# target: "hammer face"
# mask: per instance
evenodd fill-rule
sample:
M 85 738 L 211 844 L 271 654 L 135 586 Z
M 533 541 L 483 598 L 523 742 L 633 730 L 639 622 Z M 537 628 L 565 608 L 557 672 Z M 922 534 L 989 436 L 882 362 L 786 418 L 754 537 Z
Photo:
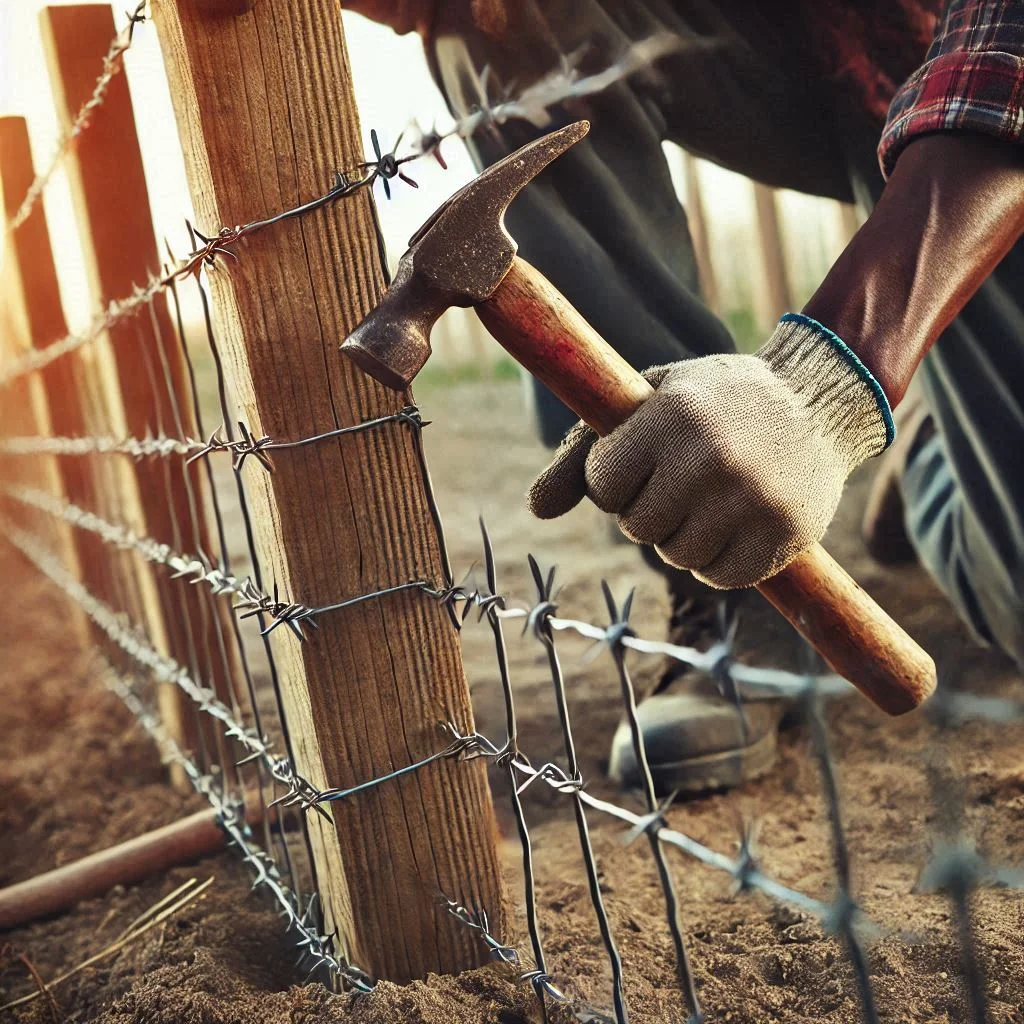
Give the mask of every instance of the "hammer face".
M 435 284 L 418 273 L 411 249 L 401 259 L 390 287 L 380 302 L 342 344 L 341 350 L 366 372 L 383 384 L 396 390 L 405 390 L 430 356 L 430 333 L 437 318 L 449 305 L 456 304 L 456 298 L 439 290 Z

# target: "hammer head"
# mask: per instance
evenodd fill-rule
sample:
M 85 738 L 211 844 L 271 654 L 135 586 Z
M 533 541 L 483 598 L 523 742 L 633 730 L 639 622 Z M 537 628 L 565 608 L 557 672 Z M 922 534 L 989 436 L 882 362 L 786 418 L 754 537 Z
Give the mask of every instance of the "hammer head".
M 588 132 L 590 122 L 580 121 L 537 139 L 489 167 L 440 207 L 410 239 L 409 248 L 399 262 L 393 282 L 381 302 L 343 342 L 340 350 L 381 383 L 400 391 L 406 389 L 430 355 L 430 332 L 438 317 L 450 306 L 470 306 L 489 299 L 511 267 L 518 247 L 503 225 L 505 210 L 521 189 L 543 169 Z

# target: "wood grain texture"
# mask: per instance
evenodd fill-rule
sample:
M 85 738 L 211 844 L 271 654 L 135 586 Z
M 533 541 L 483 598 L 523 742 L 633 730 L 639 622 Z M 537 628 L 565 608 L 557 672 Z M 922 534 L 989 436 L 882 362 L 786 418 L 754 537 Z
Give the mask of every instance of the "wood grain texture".
M 17 230 L 5 232 L 0 275 L 0 302 L 4 356 L 14 359 L 63 335 L 65 327 L 43 206 L 39 204 Z M 5 435 L 47 434 L 68 422 L 77 422 L 81 410 L 73 387 L 66 384 L 67 367 L 59 367 L 55 373 L 34 374 L 10 384 L 0 400 Z M 34 177 L 26 123 L 23 118 L 1 117 L 0 126 L 0 208 L 8 220 L 17 209 Z M 0 483 L 33 486 L 60 497 L 81 493 L 81 467 L 64 464 L 54 457 L 3 456 L 0 460 Z M 24 528 L 38 534 L 73 572 L 79 573 L 95 557 L 88 544 L 67 525 L 28 510 L 17 501 L 4 500 L 5 513 Z M 92 634 L 83 611 L 72 612 L 70 628 L 84 644 Z M 93 563 L 93 569 L 101 569 L 106 563 Z
M 480 319 L 499 343 L 522 365 L 557 395 L 600 434 L 607 434 L 626 419 L 653 392 L 651 387 L 590 325 L 542 274 L 521 258 L 516 257 L 510 270 L 489 300 L 475 307 Z
M 123 72 L 112 79 L 101 104 L 66 158 L 86 271 L 96 307 L 131 294 L 160 264 L 128 82 Z M 197 436 L 185 362 L 164 294 L 138 315 L 109 329 L 107 338 L 94 346 L 95 382 L 100 394 L 93 429 L 115 434 Z M 233 681 L 239 679 L 238 654 L 229 630 L 220 644 L 216 619 L 227 614 L 222 602 L 212 602 L 197 588 L 171 578 L 165 569 L 135 562 L 135 584 L 144 619 L 158 646 L 215 689 L 219 697 L 229 703 Z M 117 499 L 107 516 L 186 553 L 214 551 L 206 521 L 206 481 L 198 466 L 188 468 L 177 458 L 136 461 L 116 458 L 110 470 Z M 91 93 L 115 32 L 112 9 L 105 4 L 47 7 L 41 13 L 42 34 L 59 117 L 66 126 Z M 196 717 L 185 697 L 174 689 L 163 687 L 160 706 L 179 742 L 193 749 L 202 730 L 209 749 L 228 759 L 218 724 Z
M 759 590 L 825 658 L 836 672 L 852 682 L 881 709 L 894 716 L 914 710 L 936 690 L 936 670 L 932 658 L 903 630 L 876 603 L 819 543 L 802 553 L 779 574 L 759 585 Z
M 782 314 L 794 308 L 778 211 L 776 190 L 764 184 L 752 182 L 758 233 L 761 248 L 760 261 L 763 275 L 760 290 L 762 320 L 772 326 Z
M 936 679 L 933 660 L 872 599 L 818 543 L 758 589 L 818 651 L 831 666 L 889 714 L 898 715 L 914 709 L 934 691 Z M 482 320 L 499 343 L 600 434 L 607 434 L 626 419 L 652 391 L 649 384 L 606 343 L 545 277 L 518 257 L 491 299 L 477 308 Z
M 39 202 L 22 225 L 6 233 L 3 263 L 3 308 L 19 322 L 19 328 L 7 333 L 11 340 L 22 334 L 28 347 L 43 348 L 69 333 L 63 312 L 44 205 Z M 46 417 L 37 416 L 31 424 L 38 433 L 51 433 L 73 438 L 86 433 L 81 360 L 77 354 L 53 362 L 39 374 L 46 408 Z M 29 128 L 24 118 L 0 117 L 0 188 L 4 217 L 11 218 L 25 196 L 36 175 L 29 140 Z M 62 529 L 76 555 L 61 552 L 61 558 L 84 580 L 92 591 L 108 602 L 115 598 L 114 568 L 119 559 L 112 558 L 100 539 L 68 525 Z M 42 459 L 56 470 L 50 484 L 58 483 L 55 492 L 84 508 L 99 508 L 100 484 L 88 459 Z M 96 635 L 92 630 L 82 633 L 83 640 Z M 12 459 L 9 464 L 10 473 L 19 472 Z M 84 611 L 78 615 L 85 622 Z
M 155 0 L 152 11 L 165 57 L 199 227 L 205 232 L 283 211 L 323 193 L 337 168 L 347 168 L 364 159 L 338 5 L 330 0 L 262 0 L 239 19 L 206 17 L 201 0 Z M 330 807 L 334 825 L 310 815 L 319 885 L 325 896 L 327 930 L 337 929 L 342 951 L 377 976 L 400 981 L 484 963 L 488 956 L 478 940 L 436 907 L 438 890 L 487 910 L 499 935 L 506 925 L 493 813 L 483 762 L 444 762 Z M 238 248 L 239 263 L 221 262 L 210 275 L 227 375 L 253 430 L 289 441 L 400 409 L 409 399 L 372 382 L 338 353 L 338 345 L 381 296 L 382 282 L 368 193 L 363 192 L 316 213 L 255 235 Z M 439 605 L 420 594 L 406 591 L 324 616 L 314 639 L 301 646 L 282 629 L 274 634 L 285 708 L 299 770 L 317 785 L 351 786 L 435 752 L 443 742 L 436 723 L 449 715 L 464 729 L 472 716 L 456 634 Z M 437 538 L 430 522 L 412 433 L 403 425 L 392 426 L 292 451 L 276 460 L 276 473 L 267 477 L 250 459 L 248 480 L 265 572 L 286 594 L 309 604 L 325 604 L 412 579 L 442 580 Z

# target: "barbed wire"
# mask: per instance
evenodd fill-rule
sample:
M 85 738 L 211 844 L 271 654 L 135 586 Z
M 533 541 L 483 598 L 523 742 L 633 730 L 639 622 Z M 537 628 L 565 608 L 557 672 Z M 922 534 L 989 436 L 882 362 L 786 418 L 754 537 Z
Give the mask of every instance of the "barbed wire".
M 500 745 L 478 732 L 463 733 L 450 721 L 440 725 L 447 744 L 432 755 L 347 789 L 318 790 L 310 785 L 303 794 L 290 793 L 288 798 L 305 806 L 347 799 L 445 758 L 460 760 L 481 756 L 510 767 L 519 779 L 515 797 L 539 783 L 629 827 L 628 839 L 644 835 L 730 877 L 739 891 L 755 889 L 816 918 L 827 933 L 843 937 L 852 953 L 860 950 L 859 932 L 879 930 L 859 909 L 850 894 L 846 850 L 837 813 L 833 821 L 839 887 L 832 901 L 821 900 L 779 883 L 760 869 L 751 827 L 740 830 L 735 857 L 720 853 L 667 824 L 665 807 L 649 804 L 646 812 L 637 812 L 587 792 L 579 769 L 548 762 L 536 768 L 513 741 Z M 543 575 L 533 562 L 539 600 L 531 607 L 507 609 L 505 599 L 479 588 L 450 588 L 445 599 L 465 601 L 462 618 L 473 607 L 495 622 L 518 619 L 539 638 L 550 643 L 555 632 L 572 632 L 600 643 L 618 660 L 631 647 L 641 653 L 681 654 L 708 670 L 735 671 L 739 666 L 731 657 L 732 637 L 712 648 L 713 655 L 671 645 L 638 644 L 626 625 L 628 608 L 612 610 L 607 628 L 557 617 L 553 574 Z M 922 890 L 941 889 L 950 893 L 959 908 L 965 908 L 971 891 L 982 884 L 1022 886 L 1024 875 L 1013 869 L 990 865 L 968 844 L 952 833 L 938 845 L 921 878 Z M 138 636 L 109 609 L 102 611 L 55 568 L 55 560 L 10 523 L 0 522 L 13 542 L 71 597 L 80 601 L 122 649 L 161 681 L 172 677 L 181 685 L 180 666 L 139 642 Z M 481 935 L 495 959 L 517 970 L 539 993 L 556 1000 L 565 997 L 544 967 L 523 971 L 520 954 L 490 932 L 486 913 L 444 896 L 442 903 L 450 914 Z M 943 724 L 971 720 L 1024 721 L 1024 703 L 940 691 L 934 712 Z M 811 717 L 812 740 L 823 767 L 827 802 L 835 814 L 837 791 L 820 717 Z M 262 884 L 274 890 L 278 882 L 270 861 L 253 852 L 236 815 L 242 849 Z M 230 738 L 255 746 L 251 754 L 262 758 L 271 754 L 262 742 L 243 730 L 222 707 L 214 713 Z M 817 677 L 808 671 L 771 677 L 787 694 L 798 693 L 794 679 L 803 679 L 803 699 L 817 702 Z M 328 963 L 331 938 L 309 928 L 301 933 L 317 963 Z M 289 759 L 275 758 L 273 776 L 287 786 L 297 777 Z M 189 680 L 186 691 L 212 709 L 211 692 Z M 866 1020 L 873 1020 L 869 982 L 864 986 Z M 300 914 L 294 903 L 295 920 L 307 921 L 308 913 Z M 107 614 L 119 620 L 115 625 L 107 621 Z M 971 991 L 980 991 L 976 976 Z
M 380 588 L 331 604 L 315 606 L 281 597 L 276 584 L 272 593 L 261 590 L 250 576 L 239 578 L 212 564 L 206 555 L 175 552 L 168 544 L 140 535 L 124 524 L 118 524 L 36 488 L 9 484 L 2 492 L 22 503 L 55 516 L 76 527 L 94 533 L 113 546 L 137 552 L 149 562 L 170 568 L 174 577 L 208 585 L 214 594 L 239 597 L 235 607 L 243 612 L 243 618 L 264 614 L 272 621 L 261 629 L 267 635 L 284 624 L 300 640 L 309 639 L 305 627 L 317 628 L 318 617 L 403 591 L 419 591 L 447 605 L 463 604 L 462 621 L 476 608 L 481 617 L 492 612 L 500 619 L 522 619 L 528 628 L 542 610 L 541 603 L 533 606 L 513 605 L 508 598 L 463 585 L 445 587 L 423 580 L 412 580 Z M 835 696 L 852 691 L 849 683 L 832 673 L 813 676 L 733 662 L 733 645 L 723 639 L 705 651 L 666 642 L 652 641 L 616 629 L 552 615 L 546 620 L 554 631 L 571 631 L 598 644 L 624 647 L 645 654 L 659 654 L 718 678 L 727 664 L 732 680 L 753 690 L 793 697 L 802 697 L 811 685 L 820 696 Z M 424 425 L 409 409 L 329 434 L 357 431 L 399 419 Z M 295 447 L 324 437 L 319 437 L 280 446 Z M 490 541 L 483 526 L 486 544 Z
M 441 894 L 440 901 L 446 912 L 468 928 L 478 933 L 481 939 L 488 948 L 493 959 L 500 964 L 518 971 L 520 981 L 527 982 L 546 996 L 558 1002 L 568 1002 L 568 997 L 555 985 L 553 980 L 545 971 L 538 969 L 522 971 L 522 958 L 516 948 L 503 942 L 491 933 L 488 915 L 484 909 L 469 909 L 457 901 L 449 898 Z
M 7 231 L 15 231 L 28 219 L 64 157 L 76 140 L 88 126 L 94 113 L 103 103 L 110 84 L 123 68 L 123 57 L 132 44 L 137 26 L 146 21 L 146 9 L 148 0 L 141 0 L 133 11 L 127 13 L 128 21 L 124 28 L 116 35 L 102 61 L 102 70 L 89 96 L 66 128 L 61 131 L 55 150 L 44 169 L 36 175 L 13 216 L 8 219 L 6 225 Z
M 0 453 L 17 456 L 51 455 L 73 457 L 103 454 L 125 454 L 137 459 L 152 457 L 166 458 L 175 455 L 190 456 L 207 448 L 207 443 L 198 440 L 172 438 L 162 435 L 151 435 L 141 438 L 129 436 L 119 438 L 95 435 L 79 437 L 70 437 L 50 435 L 8 436 L 0 440 Z
M 562 59 L 562 65 L 513 97 L 506 95 L 492 103 L 485 95 L 478 105 L 442 132 L 435 129 L 425 133 L 415 125 L 418 138 L 411 151 L 398 155 L 406 132 L 400 132 L 391 151 L 381 152 L 376 130 L 370 132 L 376 159 L 361 162 L 347 171 L 336 171 L 328 191 L 312 200 L 270 216 L 232 227 L 226 226 L 207 236 L 185 222 L 193 248 L 187 257 L 176 260 L 133 290 L 132 294 L 109 302 L 80 334 L 72 332 L 43 348 L 33 349 L 0 370 L 0 388 L 99 339 L 104 333 L 140 311 L 158 295 L 181 280 L 198 275 L 204 267 L 212 267 L 220 256 L 238 260 L 234 247 L 250 236 L 282 222 L 309 215 L 380 181 L 390 199 L 390 181 L 397 177 L 415 187 L 405 170 L 411 162 L 433 156 L 446 166 L 439 147 L 449 138 L 468 138 L 485 126 L 522 118 L 540 126 L 550 122 L 550 109 L 566 101 L 579 100 L 611 86 L 683 46 L 685 42 L 675 34 L 661 32 L 626 47 L 617 60 L 599 73 L 581 76 L 576 66 L 583 57 L 584 49 Z M 485 83 L 493 77 L 486 68 L 480 78 Z
M 270 473 L 274 468 L 268 452 L 301 448 L 320 442 L 379 427 L 388 423 L 399 422 L 422 428 L 429 425 L 416 406 L 408 405 L 398 412 L 370 419 L 348 427 L 338 428 L 295 441 L 276 441 L 270 436 L 255 436 L 244 423 L 238 422 L 239 437 L 223 437 L 223 428 L 214 431 L 206 441 L 190 438 L 175 438 L 160 434 L 148 434 L 144 437 L 127 436 L 118 438 L 98 435 L 71 437 L 48 435 L 15 436 L 0 438 L 0 453 L 18 456 L 29 456 L 43 454 L 74 457 L 102 454 L 123 454 L 138 459 L 153 457 L 168 458 L 178 455 L 186 457 L 187 464 L 219 452 L 233 455 L 233 468 L 241 468 L 249 457 L 254 457 Z
M 374 983 L 370 975 L 333 951 L 335 936 L 323 934 L 313 926 L 316 902 L 315 893 L 302 908 L 302 898 L 283 882 L 278 864 L 271 854 L 257 843 L 245 818 L 244 800 L 227 796 L 222 785 L 223 772 L 214 766 L 204 772 L 183 750 L 166 729 L 159 715 L 145 704 L 128 678 L 120 673 L 101 655 L 96 655 L 102 669 L 101 680 L 106 688 L 120 699 L 157 747 L 163 762 L 180 768 L 196 791 L 207 799 L 213 810 L 217 821 L 254 875 L 253 890 L 264 889 L 271 893 L 287 923 L 286 932 L 297 932 L 301 960 L 313 961 L 311 972 L 323 967 L 344 983 L 360 992 L 372 991 Z
M 158 651 L 143 631 L 94 595 L 70 573 L 60 560 L 35 537 L 0 516 L 0 529 L 21 552 L 70 599 L 83 610 L 97 627 L 118 647 L 136 663 L 146 668 L 157 682 L 175 685 L 190 699 L 199 711 L 221 723 L 227 736 L 248 752 L 239 765 L 259 760 L 274 779 L 286 789 L 285 794 L 272 802 L 313 808 L 329 820 L 328 815 L 316 801 L 319 789 L 297 773 L 290 759 L 276 752 L 268 738 L 260 735 L 236 719 L 232 712 L 217 696 L 213 689 L 192 678 L 188 670 L 171 657 Z

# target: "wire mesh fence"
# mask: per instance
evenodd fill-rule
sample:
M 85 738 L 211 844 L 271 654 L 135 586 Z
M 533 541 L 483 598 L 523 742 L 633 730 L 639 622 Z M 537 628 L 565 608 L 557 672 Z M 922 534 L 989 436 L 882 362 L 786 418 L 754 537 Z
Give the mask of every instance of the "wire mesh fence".
M 554 570 L 529 559 L 535 593 L 515 596 L 502 592 L 489 532 L 481 522 L 482 580 L 457 582 L 444 553 L 445 578 L 384 581 L 379 588 L 320 604 L 281 590 L 265 571 L 251 517 L 249 490 L 295 449 L 378 430 L 412 431 L 442 553 L 444 538 L 419 437 L 427 422 L 416 407 L 304 438 L 259 437 L 240 417 L 228 389 L 204 281 L 244 238 L 295 217 L 306 217 L 380 180 L 386 191 L 411 160 L 438 152 L 447 134 L 469 135 L 490 118 L 533 117 L 555 103 L 606 85 L 676 45 L 672 40 L 653 40 L 592 79 L 559 69 L 528 93 L 500 100 L 444 134 L 424 134 L 410 153 L 382 153 L 339 176 L 324 195 L 295 209 L 205 236 L 191 229 L 194 250 L 100 312 L 85 331 L 8 361 L 0 371 L 1 388 L 97 342 L 112 325 L 144 315 L 165 295 L 176 312 L 173 335 L 160 334 L 148 370 L 154 410 L 169 396 L 171 415 L 138 437 L 113 431 L 82 436 L 14 435 L 0 438 L 7 481 L 0 490 L 3 535 L 87 616 L 94 631 L 98 674 L 155 742 L 162 756 L 209 802 L 221 826 L 253 875 L 253 885 L 276 902 L 304 970 L 339 988 L 369 992 L 376 980 L 349 957 L 323 923 L 308 825 L 313 814 L 331 820 L 332 806 L 414 774 L 441 760 L 457 765 L 483 757 L 505 778 L 520 849 L 523 889 L 517 901 L 527 928 L 528 950 L 491 930 L 499 908 L 475 905 L 467 892 L 435 893 L 438 914 L 446 914 L 477 936 L 494 959 L 534 989 L 541 1014 L 562 1003 L 582 1019 L 628 1021 L 627 977 L 590 829 L 595 815 L 621 823 L 624 839 L 646 841 L 661 891 L 678 981 L 678 1020 L 704 1019 L 687 934 L 686 887 L 677 880 L 698 866 L 730 876 L 738 892 L 754 891 L 813 916 L 842 943 L 853 969 L 863 1021 L 880 1020 L 865 943 L 878 929 L 858 908 L 837 778 L 821 701 L 846 691 L 846 684 L 809 662 L 797 672 L 763 668 L 736 660 L 736 624 L 723 615 L 719 638 L 705 650 L 645 639 L 630 627 L 632 594 L 620 600 L 604 585 L 608 622 L 602 625 L 562 616 Z M 459 726 L 438 707 L 436 751 L 351 787 L 317 786 L 297 770 L 292 733 L 282 707 L 276 646 L 281 626 L 290 640 L 316 645 L 318 622 L 369 601 L 386 603 L 400 591 L 443 605 L 451 628 L 489 629 L 505 714 L 504 736 L 490 736 Z M 746 692 L 758 691 L 787 699 L 800 709 L 809 731 L 830 823 L 835 881 L 828 901 L 787 887 L 760 861 L 751 822 L 734 835 L 736 854 L 718 851 L 669 825 L 648 762 L 632 673 L 637 658 L 667 657 L 714 678 L 744 724 Z M 528 795 L 541 786 L 561 798 L 574 818 L 583 868 L 611 984 L 606 1011 L 585 1010 L 566 997 L 567 983 L 552 972 L 537 902 L 537 855 L 529 829 Z M 1021 886 L 1019 872 L 987 861 L 971 846 L 956 776 L 943 760 L 947 732 L 974 718 L 1005 722 L 1024 720 L 1024 705 L 961 695 L 944 688 L 930 705 L 938 738 L 929 776 L 938 813 L 935 851 L 921 884 L 949 893 L 972 1020 L 987 1020 L 985 980 L 977 954 L 972 894 L 981 885 Z M 641 783 L 639 809 L 587 792 L 558 640 L 567 633 L 589 640 L 614 665 Z M 171 501 L 171 536 L 156 538 L 110 509 L 90 509 L 20 479 L 17 465 L 42 455 L 85 461 L 100 480 L 112 459 L 157 465 L 167 491 L 187 494 L 188 518 Z M 520 745 L 516 695 L 504 632 L 511 627 L 529 632 L 546 662 L 563 742 L 562 757 L 536 765 Z M 47 545 L 44 525 L 54 519 L 128 558 L 103 591 L 90 586 Z M 195 621 L 180 595 L 200 594 L 204 632 L 187 632 L 177 646 L 151 634 L 138 593 L 145 578 L 157 581 L 156 591 L 186 623 Z M 92 99 L 61 148 L 85 128 L 142 16 L 141 6 L 113 45 Z M 168 687 L 185 698 L 187 747 L 173 736 L 161 710 Z M 178 293 L 189 287 L 204 314 L 198 340 L 186 330 Z M 7 225 L 10 232 L 26 223 L 51 171 L 40 175 Z M 195 358 L 205 351 L 213 377 L 213 420 L 202 399 Z M 167 368 L 181 358 L 188 374 L 178 382 Z

